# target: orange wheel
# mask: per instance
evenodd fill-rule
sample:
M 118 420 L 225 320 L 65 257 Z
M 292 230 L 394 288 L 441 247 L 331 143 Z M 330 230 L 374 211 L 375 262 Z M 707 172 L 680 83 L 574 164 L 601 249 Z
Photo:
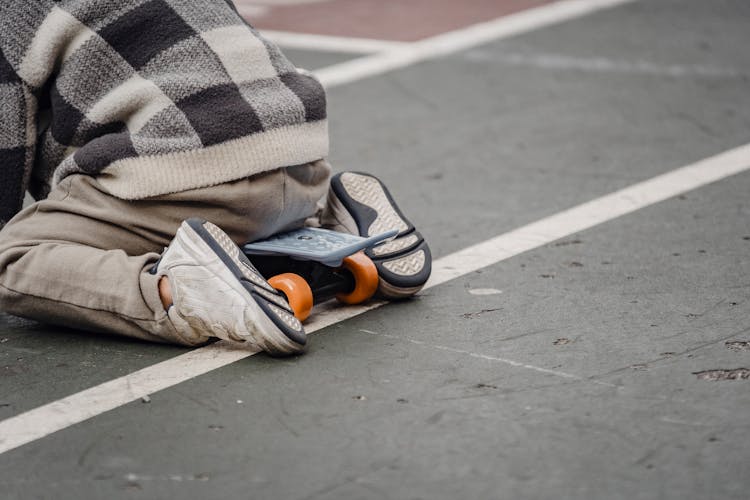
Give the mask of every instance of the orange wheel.
M 271 278 L 267 281 L 271 286 L 285 295 L 297 319 L 304 322 L 309 316 L 313 306 L 313 296 L 312 291 L 308 283 L 299 275 L 292 273 L 284 273 Z
M 340 301 L 346 304 L 359 304 L 371 298 L 377 290 L 379 281 L 376 265 L 363 252 L 359 252 L 344 259 L 343 263 L 343 267 L 353 274 L 355 285 L 354 290 L 346 294 L 339 294 L 335 297 Z

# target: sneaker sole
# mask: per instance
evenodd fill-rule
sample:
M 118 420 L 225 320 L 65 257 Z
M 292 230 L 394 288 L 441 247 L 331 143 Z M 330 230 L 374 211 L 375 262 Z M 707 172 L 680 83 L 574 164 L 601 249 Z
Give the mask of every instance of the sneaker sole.
M 219 228 L 212 223 L 196 218 L 183 221 L 182 228 L 187 239 L 200 248 L 193 256 L 233 290 L 241 296 L 248 305 L 245 311 L 245 331 L 240 334 L 241 339 L 256 344 L 272 355 L 290 355 L 305 351 L 306 337 L 302 325 L 295 317 L 286 299 L 277 291 L 271 287 L 232 240 Z M 215 254 L 222 262 L 201 262 L 201 251 Z
M 352 217 L 361 236 L 373 236 L 396 228 L 400 233 L 391 241 L 367 250 L 367 254 L 373 261 L 377 267 L 380 280 L 378 291 L 379 296 L 390 299 L 398 299 L 412 296 L 421 289 L 431 274 L 431 254 L 427 244 L 422 236 L 400 210 L 386 187 L 375 177 L 367 174 L 352 172 L 344 172 L 334 176 L 331 181 L 331 189 L 338 201 Z

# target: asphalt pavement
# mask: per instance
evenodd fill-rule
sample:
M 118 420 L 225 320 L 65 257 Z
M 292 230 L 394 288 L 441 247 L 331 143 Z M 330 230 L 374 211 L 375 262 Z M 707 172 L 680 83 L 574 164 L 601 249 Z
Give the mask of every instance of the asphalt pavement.
M 428 290 L 409 301 L 389 305 L 314 333 L 307 355 L 279 361 L 259 354 L 154 394 L 0 455 L 0 498 L 39 498 L 476 499 L 502 498 L 617 499 L 746 499 L 750 488 L 750 380 L 726 379 L 750 364 L 750 173 L 742 173 L 525 253 Z M 404 212 L 426 236 L 437 258 L 627 186 L 750 142 L 750 7 L 741 0 L 636 2 L 332 89 L 328 98 L 334 168 L 371 172 L 387 183 Z M 66 330 L 0 315 L 0 420 L 177 355 L 186 349 Z M 357 56 L 296 50 L 288 53 L 297 64 L 314 70 Z

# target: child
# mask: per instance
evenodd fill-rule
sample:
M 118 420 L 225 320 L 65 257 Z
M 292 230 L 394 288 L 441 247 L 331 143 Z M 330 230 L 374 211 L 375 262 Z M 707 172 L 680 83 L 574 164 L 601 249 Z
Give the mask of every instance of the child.
M 268 285 L 236 245 L 302 226 L 319 216 L 324 226 L 364 236 L 398 227 L 400 235 L 373 255 L 380 275 L 380 294 L 391 299 L 410 296 L 421 288 L 430 273 L 430 251 L 376 177 L 346 172 L 330 179 L 325 93 L 315 77 L 295 68 L 278 49 L 241 20 L 228 1 L 211 0 L 4 0 L 0 5 L 0 310 L 64 326 L 186 345 L 199 345 L 216 338 L 253 344 L 275 355 L 302 352 L 306 341 L 304 330 L 282 295 Z M 19 212 L 26 189 L 39 201 Z M 317 208 L 322 198 L 326 206 L 321 214 Z

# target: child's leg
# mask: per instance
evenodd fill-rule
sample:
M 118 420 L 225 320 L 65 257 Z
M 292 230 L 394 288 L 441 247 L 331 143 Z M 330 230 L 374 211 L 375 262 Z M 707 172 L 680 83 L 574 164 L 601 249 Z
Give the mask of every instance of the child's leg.
M 327 189 L 330 169 L 325 162 L 284 169 L 221 185 L 142 200 L 125 201 L 104 193 L 94 178 L 79 175 L 67 178 L 48 198 L 24 210 L 0 232 L 0 310 L 64 326 L 121 334 L 144 339 L 193 345 L 207 341 L 216 332 L 206 331 L 198 335 L 175 328 L 163 308 L 158 291 L 158 277 L 149 272 L 165 246 L 169 245 L 182 220 L 195 216 L 216 222 L 237 243 L 266 236 L 285 228 L 301 225 L 315 210 L 315 203 Z

